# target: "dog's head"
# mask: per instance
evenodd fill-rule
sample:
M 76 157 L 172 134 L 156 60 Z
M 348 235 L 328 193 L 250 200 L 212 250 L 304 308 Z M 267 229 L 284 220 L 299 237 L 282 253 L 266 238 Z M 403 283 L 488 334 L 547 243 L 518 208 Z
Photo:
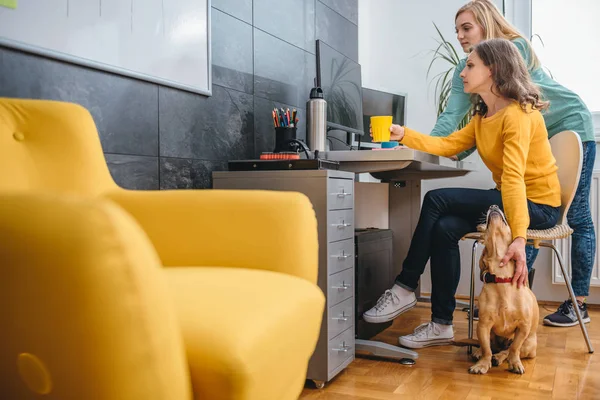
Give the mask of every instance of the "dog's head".
M 509 247 L 512 241 L 512 233 L 505 216 L 501 209 L 497 205 L 492 205 L 488 210 L 486 218 L 486 227 L 484 243 L 485 247 L 480 260 L 480 268 L 482 272 L 485 270 L 492 274 L 499 274 L 499 265 L 502 259 L 506 254 Z M 514 261 L 511 259 L 505 269 L 504 267 L 500 275 L 506 275 L 511 276 L 514 272 Z

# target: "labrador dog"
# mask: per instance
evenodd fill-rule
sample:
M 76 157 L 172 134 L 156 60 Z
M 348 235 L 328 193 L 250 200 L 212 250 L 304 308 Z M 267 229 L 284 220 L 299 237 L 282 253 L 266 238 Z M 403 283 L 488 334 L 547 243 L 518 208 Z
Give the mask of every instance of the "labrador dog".
M 536 357 L 537 338 L 536 334 L 539 318 L 539 310 L 536 297 L 527 284 L 518 288 L 516 284 L 511 284 L 515 269 L 514 259 L 501 268 L 499 265 L 512 241 L 511 230 L 503 213 L 498 206 L 491 206 L 488 211 L 484 243 L 485 247 L 479 263 L 481 276 L 484 283 L 479 299 L 479 319 L 477 331 L 480 348 L 473 353 L 473 358 L 478 361 L 468 371 L 474 374 L 486 374 L 492 365 L 499 366 L 508 359 L 509 371 L 519 374 L 525 373 L 521 359 Z

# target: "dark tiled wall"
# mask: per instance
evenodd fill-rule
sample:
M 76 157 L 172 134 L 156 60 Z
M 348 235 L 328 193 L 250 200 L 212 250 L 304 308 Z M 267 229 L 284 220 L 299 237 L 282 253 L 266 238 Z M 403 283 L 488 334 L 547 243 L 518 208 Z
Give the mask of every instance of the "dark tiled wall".
M 12 50 L 0 47 L 0 96 L 9 97 L 54 99 L 77 102 L 89 109 L 95 119 L 109 168 L 117 183 L 126 188 L 143 189 L 211 188 L 211 171 L 227 169 L 227 160 L 257 157 L 263 151 L 270 151 L 274 146 L 274 133 L 270 111 L 275 107 L 298 108 L 299 135 L 305 139 L 305 110 L 307 97 L 316 75 L 315 39 L 321 39 L 354 60 L 358 60 L 358 0 L 212 0 L 212 37 L 213 95 L 208 97 Z

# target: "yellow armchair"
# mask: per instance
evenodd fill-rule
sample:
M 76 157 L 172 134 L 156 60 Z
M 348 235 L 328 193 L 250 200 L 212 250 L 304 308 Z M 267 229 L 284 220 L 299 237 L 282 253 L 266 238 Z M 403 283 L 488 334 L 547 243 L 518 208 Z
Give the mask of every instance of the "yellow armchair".
M 317 222 L 309 200 L 301 194 L 286 192 L 193 190 L 185 191 L 130 191 L 119 188 L 109 175 L 93 120 L 87 110 L 73 104 L 49 101 L 0 99 L 0 298 L 4 306 L 0 308 L 0 398 L 14 398 L 83 399 L 293 399 L 298 397 L 304 383 L 308 362 L 317 341 L 325 300 L 317 285 Z

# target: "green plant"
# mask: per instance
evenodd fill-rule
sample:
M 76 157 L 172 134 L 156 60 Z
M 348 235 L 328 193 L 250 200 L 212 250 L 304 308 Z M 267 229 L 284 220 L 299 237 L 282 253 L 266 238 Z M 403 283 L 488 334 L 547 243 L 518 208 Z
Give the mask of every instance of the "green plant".
M 438 45 L 436 49 L 432 51 L 433 57 L 429 65 L 426 75 L 428 79 L 433 66 L 436 61 L 442 61 L 448 63 L 448 68 L 434 76 L 432 81 L 435 81 L 435 90 L 437 113 L 438 117 L 444 111 L 447 105 L 452 86 L 452 77 L 455 69 L 461 59 L 453 45 L 448 41 L 445 38 L 435 23 L 433 23 L 439 37 L 435 39 Z M 463 128 L 470 121 L 470 113 L 467 113 L 458 125 L 457 129 Z

